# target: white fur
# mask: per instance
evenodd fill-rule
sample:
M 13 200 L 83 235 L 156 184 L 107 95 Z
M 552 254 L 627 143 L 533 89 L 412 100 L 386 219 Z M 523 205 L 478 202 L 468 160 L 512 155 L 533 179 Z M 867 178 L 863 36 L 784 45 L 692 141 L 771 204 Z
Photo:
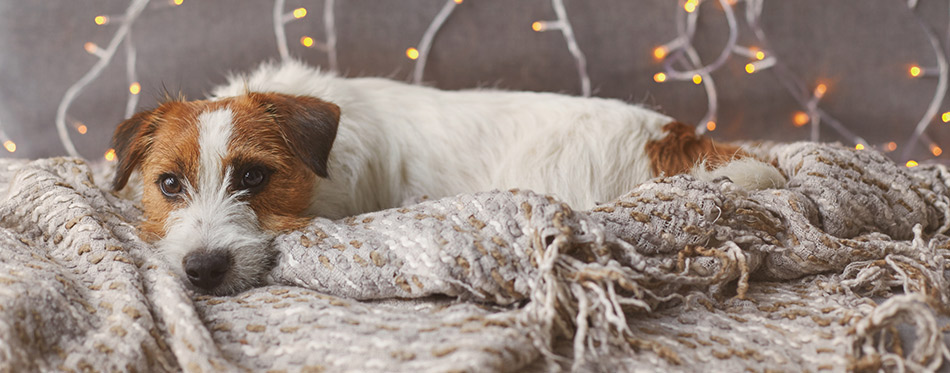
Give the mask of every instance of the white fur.
M 488 90 L 444 91 L 377 78 L 341 78 L 295 61 L 280 64 L 265 64 L 248 76 L 231 76 L 230 83 L 213 91 L 213 98 L 241 95 L 247 90 L 313 96 L 338 105 L 342 113 L 337 136 L 331 152 L 329 165 L 330 179 L 318 181 L 311 211 L 331 219 L 397 206 L 403 201 L 424 195 L 434 198 L 494 189 L 524 188 L 556 195 L 578 209 L 586 209 L 619 196 L 651 177 L 651 165 L 644 148 L 647 142 L 663 138 L 662 126 L 671 122 L 671 118 L 637 106 L 610 99 L 572 97 L 558 94 Z
M 781 188 L 785 186 L 786 180 L 776 168 L 766 163 L 754 158 L 742 158 L 730 162 L 723 166 L 710 171 L 706 169 L 705 164 L 699 164 L 691 170 L 691 174 L 700 180 L 711 181 L 725 177 L 727 177 L 733 182 L 745 189 L 752 190 L 757 190 L 773 188 Z
M 226 294 L 253 284 L 261 279 L 267 260 L 272 256 L 268 246 L 273 234 L 261 230 L 257 222 L 257 216 L 247 203 L 240 201 L 240 193 L 231 195 L 228 190 L 232 169 L 224 167 L 223 163 L 232 134 L 232 125 L 233 114 L 229 108 L 200 114 L 198 118 L 199 146 L 198 181 L 182 180 L 185 193 L 185 207 L 172 211 L 166 222 L 166 235 L 155 244 L 185 279 L 182 262 L 186 255 L 199 250 L 228 251 L 232 258 L 231 268 L 221 286 L 215 289 L 215 293 Z

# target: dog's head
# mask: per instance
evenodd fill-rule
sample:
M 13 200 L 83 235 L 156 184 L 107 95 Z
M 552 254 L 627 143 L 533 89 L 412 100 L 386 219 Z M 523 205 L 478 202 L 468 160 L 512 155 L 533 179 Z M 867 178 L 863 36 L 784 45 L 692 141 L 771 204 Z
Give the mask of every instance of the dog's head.
M 141 238 L 154 243 L 187 282 L 207 293 L 226 294 L 242 290 L 259 283 L 272 263 L 274 254 L 270 244 L 276 233 L 301 227 L 309 222 L 308 210 L 315 184 L 329 175 L 327 166 L 330 150 L 336 135 L 340 112 L 336 105 L 312 97 L 294 96 L 272 93 L 248 93 L 240 96 L 213 101 L 169 101 L 152 110 L 139 113 L 119 125 L 112 140 L 118 161 L 112 189 L 120 190 L 127 184 L 132 171 L 140 171 L 143 182 L 142 201 L 146 219 L 139 225 Z

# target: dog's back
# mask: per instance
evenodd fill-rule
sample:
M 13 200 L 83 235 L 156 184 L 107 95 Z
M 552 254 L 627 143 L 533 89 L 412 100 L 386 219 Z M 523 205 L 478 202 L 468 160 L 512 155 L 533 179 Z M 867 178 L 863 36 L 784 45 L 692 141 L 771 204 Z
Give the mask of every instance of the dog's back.
M 743 153 L 737 148 L 692 135 L 692 129 L 658 113 L 613 99 L 571 97 L 560 94 L 490 90 L 445 91 L 376 78 L 341 79 L 298 62 L 290 61 L 280 64 L 265 65 L 248 76 L 232 77 L 230 83 L 213 91 L 215 97 L 237 96 L 249 90 L 311 96 L 337 104 L 342 112 L 337 137 L 330 156 L 330 179 L 319 182 L 311 210 L 332 218 L 397 206 L 405 200 L 425 195 L 434 198 L 483 190 L 521 188 L 553 194 L 581 210 L 613 199 L 654 176 L 685 172 L 701 160 L 714 167 Z

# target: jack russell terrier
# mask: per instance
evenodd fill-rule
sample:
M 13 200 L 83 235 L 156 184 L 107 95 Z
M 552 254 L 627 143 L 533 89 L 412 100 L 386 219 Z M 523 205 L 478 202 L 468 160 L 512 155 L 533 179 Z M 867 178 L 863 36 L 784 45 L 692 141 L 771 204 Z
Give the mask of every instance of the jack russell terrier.
M 738 148 L 695 135 L 692 128 L 653 111 L 611 99 L 570 97 L 561 94 L 488 90 L 446 91 L 376 78 L 342 78 L 295 61 L 263 65 L 248 76 L 233 76 L 207 100 L 168 99 L 157 108 L 139 113 L 119 125 L 112 141 L 118 159 L 113 189 L 124 189 L 134 171 L 140 175 L 144 220 L 139 227 L 142 240 L 155 244 L 181 276 L 202 292 L 227 295 L 260 284 L 276 253 L 269 245 L 276 234 L 306 226 L 315 215 L 333 219 L 395 207 L 422 195 L 435 198 L 495 189 L 522 188 L 555 195 L 577 209 L 589 209 L 599 201 L 610 201 L 652 177 L 688 172 L 700 163 L 714 169 L 746 154 Z M 785 183 L 778 171 L 765 163 L 758 162 L 726 173 L 745 186 L 756 189 Z

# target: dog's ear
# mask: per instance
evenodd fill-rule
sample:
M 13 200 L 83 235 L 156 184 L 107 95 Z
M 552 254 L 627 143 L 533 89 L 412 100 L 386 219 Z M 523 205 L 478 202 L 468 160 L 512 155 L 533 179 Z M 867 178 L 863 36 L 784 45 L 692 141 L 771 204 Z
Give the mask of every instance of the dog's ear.
M 317 175 L 324 178 L 329 178 L 328 163 L 329 154 L 336 136 L 340 117 L 340 109 L 337 105 L 312 97 L 287 95 L 275 93 L 250 93 L 247 95 L 260 104 L 268 114 L 272 115 L 279 128 L 284 139 L 294 154 Z
M 158 110 L 157 109 L 138 113 L 123 122 L 117 127 L 112 140 L 112 147 L 116 153 L 117 165 L 112 184 L 113 191 L 119 191 L 126 185 L 131 174 L 139 165 L 142 161 L 149 148 Z

